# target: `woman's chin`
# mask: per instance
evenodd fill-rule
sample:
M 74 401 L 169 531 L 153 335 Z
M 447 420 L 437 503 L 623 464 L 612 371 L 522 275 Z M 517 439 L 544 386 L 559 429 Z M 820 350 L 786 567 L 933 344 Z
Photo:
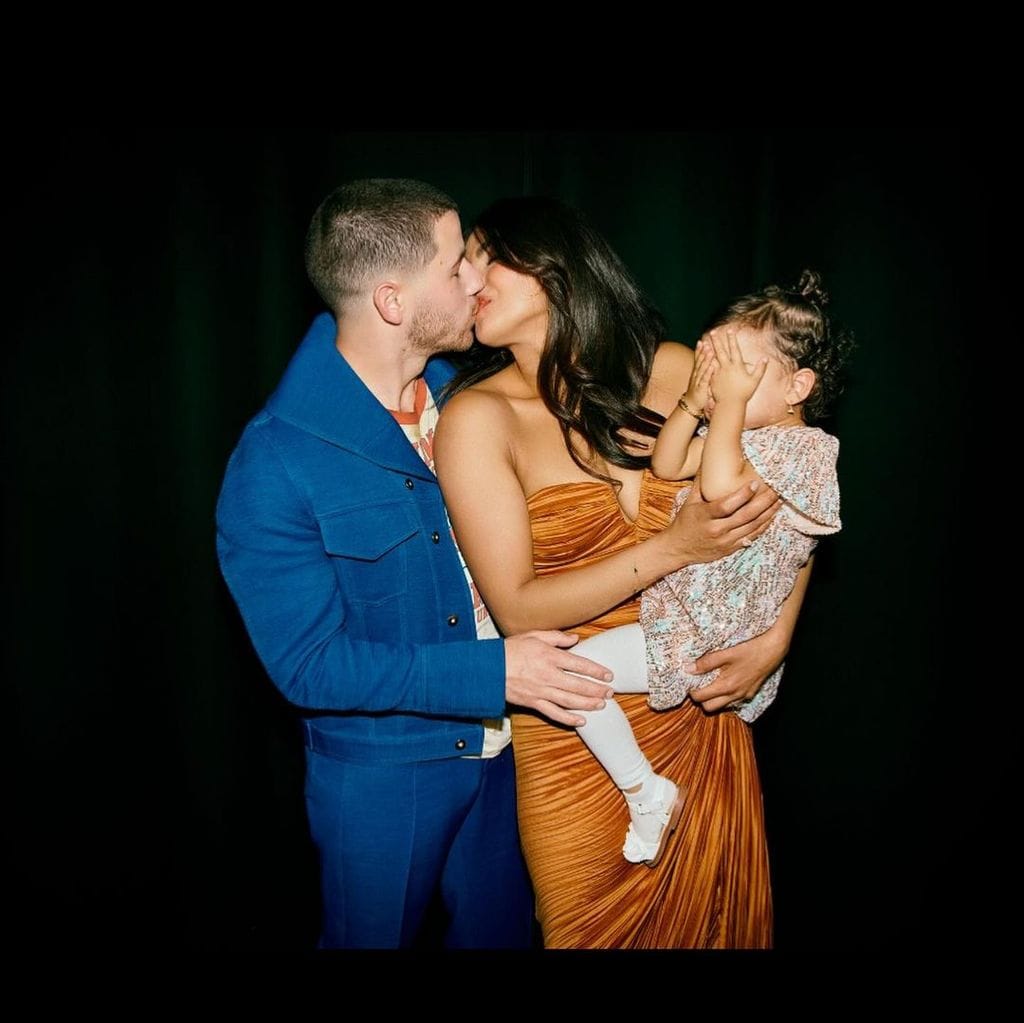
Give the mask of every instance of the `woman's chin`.
M 475 338 L 478 344 L 487 348 L 499 348 L 504 346 L 490 338 L 486 331 L 482 332 L 477 328 L 474 332 Z

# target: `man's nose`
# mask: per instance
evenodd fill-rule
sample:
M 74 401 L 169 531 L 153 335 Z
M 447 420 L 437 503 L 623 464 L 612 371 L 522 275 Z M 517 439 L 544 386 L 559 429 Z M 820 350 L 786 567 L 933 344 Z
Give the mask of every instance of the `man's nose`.
M 471 295 L 475 295 L 481 290 L 484 285 L 484 277 L 470 262 L 466 261 L 464 271 L 464 275 L 467 287 L 467 294 Z

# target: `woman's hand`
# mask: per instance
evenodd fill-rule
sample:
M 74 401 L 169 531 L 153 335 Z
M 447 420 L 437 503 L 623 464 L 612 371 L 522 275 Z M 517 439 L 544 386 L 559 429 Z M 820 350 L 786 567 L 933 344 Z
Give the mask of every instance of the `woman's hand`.
M 724 337 L 713 331 L 708 336 L 708 344 L 712 347 L 717 367 L 711 382 L 711 392 L 716 403 L 732 400 L 746 402 L 752 397 L 765 374 L 768 363 L 767 358 L 762 357 L 754 367 L 749 369 L 737 344 L 735 330 L 726 328 Z
M 692 487 L 676 517 L 659 536 L 662 543 L 670 544 L 675 567 L 718 560 L 753 542 L 770 524 L 772 518 L 782 505 L 774 491 L 761 481 L 745 484 L 732 494 L 712 502 L 704 501 L 698 480 Z
M 783 603 L 778 620 L 771 628 L 761 635 L 726 650 L 711 652 L 698 660 L 692 673 L 705 673 L 718 668 L 720 673 L 713 683 L 705 688 L 691 692 L 691 698 L 709 712 L 721 710 L 736 701 L 752 698 L 765 680 L 780 665 L 787 655 L 811 574 L 813 557 L 800 571 L 792 591 Z
M 759 636 L 727 649 L 706 654 L 696 662 L 694 674 L 703 674 L 719 668 L 719 675 L 710 686 L 689 692 L 690 697 L 708 713 L 725 709 L 735 702 L 749 699 L 754 696 L 764 682 L 785 659 L 792 630 L 786 623 L 777 622 L 775 626 Z

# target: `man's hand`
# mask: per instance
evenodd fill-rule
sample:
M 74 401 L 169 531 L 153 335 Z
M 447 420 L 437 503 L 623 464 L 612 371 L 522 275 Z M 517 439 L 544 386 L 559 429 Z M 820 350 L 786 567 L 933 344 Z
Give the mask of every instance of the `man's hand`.
M 719 668 L 719 675 L 710 686 L 690 692 L 689 696 L 707 712 L 719 711 L 738 701 L 747 700 L 754 696 L 768 676 L 775 671 L 785 658 L 790 630 L 777 624 L 771 629 L 752 639 L 727 649 L 706 654 L 697 661 L 694 674 L 703 674 Z
M 747 546 L 768 527 L 772 518 L 782 505 L 773 490 L 759 480 L 745 485 L 729 496 L 707 503 L 699 491 L 699 480 L 694 483 L 685 502 L 663 535 L 670 537 L 680 566 L 713 561 L 732 553 L 742 546 Z
M 578 636 L 558 631 L 532 631 L 505 639 L 506 680 L 506 699 L 508 703 L 532 709 L 559 723 L 575 727 L 585 724 L 586 720 L 568 711 L 601 709 L 614 691 L 608 684 L 614 678 L 608 669 L 587 659 L 566 651 L 578 641 Z M 600 680 L 594 683 L 578 675 Z

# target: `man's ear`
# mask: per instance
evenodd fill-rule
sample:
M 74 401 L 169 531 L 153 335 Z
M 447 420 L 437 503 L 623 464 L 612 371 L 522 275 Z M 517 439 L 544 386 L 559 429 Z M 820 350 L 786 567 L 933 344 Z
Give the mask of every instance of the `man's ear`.
M 786 393 L 787 401 L 792 405 L 799 404 L 805 401 L 812 391 L 816 382 L 816 375 L 814 371 L 808 368 L 801 368 L 796 371 L 791 378 L 790 385 Z
M 372 295 L 374 305 L 379 315 L 386 323 L 397 326 L 402 323 L 405 315 L 404 298 L 399 284 L 394 281 L 385 281 L 376 286 Z

